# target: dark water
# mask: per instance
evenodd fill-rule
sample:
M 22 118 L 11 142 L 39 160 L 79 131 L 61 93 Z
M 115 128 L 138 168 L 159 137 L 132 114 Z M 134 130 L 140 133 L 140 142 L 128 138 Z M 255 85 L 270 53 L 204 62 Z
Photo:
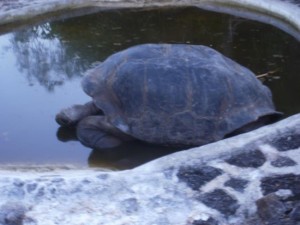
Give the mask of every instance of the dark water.
M 294 38 L 271 26 L 226 15 L 208 12 L 193 8 L 183 8 L 181 9 L 164 9 L 152 11 L 107 11 L 96 14 L 54 22 L 50 22 L 30 27 L 0 36 L 0 164 L 69 164 L 123 168 L 129 168 L 155 157 L 168 153 L 167 149 L 162 150 L 156 147 L 145 146 L 138 143 L 107 152 L 93 151 L 81 145 L 78 141 L 74 140 L 72 131 L 60 130 L 54 119 L 56 113 L 62 108 L 77 103 L 84 103 L 90 99 L 81 91 L 80 82 L 84 71 L 114 52 L 136 44 L 147 43 L 183 43 L 208 45 L 248 67 L 257 74 L 261 74 L 271 71 L 277 71 L 272 79 L 264 81 L 272 89 L 275 103 L 278 110 L 284 112 L 286 116 L 300 112 L 300 45 Z

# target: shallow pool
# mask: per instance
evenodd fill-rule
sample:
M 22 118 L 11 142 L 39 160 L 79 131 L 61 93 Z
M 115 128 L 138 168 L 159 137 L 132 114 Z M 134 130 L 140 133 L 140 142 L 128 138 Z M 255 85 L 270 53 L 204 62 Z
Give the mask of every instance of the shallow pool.
M 207 45 L 216 49 L 249 68 L 256 74 L 263 74 L 269 72 L 275 72 L 272 77 L 264 81 L 271 88 L 277 108 L 287 116 L 300 111 L 300 45 L 293 37 L 271 26 L 222 14 L 204 11 L 196 8 L 173 8 L 154 10 L 123 10 L 103 11 L 98 13 L 59 21 L 49 22 L 16 30 L 0 36 L 0 102 L 1 106 L 0 121 L 0 164 L 60 164 L 69 164 L 83 166 L 93 166 L 119 168 L 131 168 L 153 158 L 169 153 L 170 149 L 161 149 L 136 143 L 132 145 L 127 145 L 109 152 L 94 151 L 81 145 L 78 141 L 74 140 L 74 130 L 61 130 L 54 120 L 55 115 L 60 109 L 75 103 L 86 103 L 90 98 L 82 92 L 80 85 L 80 81 L 85 71 L 106 58 L 110 54 L 136 44 L 147 43 L 182 43 Z

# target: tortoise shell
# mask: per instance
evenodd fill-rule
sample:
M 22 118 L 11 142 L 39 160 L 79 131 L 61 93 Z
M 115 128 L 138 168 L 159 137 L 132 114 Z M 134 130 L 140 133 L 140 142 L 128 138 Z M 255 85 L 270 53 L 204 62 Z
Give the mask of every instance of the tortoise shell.
M 97 67 L 92 70 L 84 77 L 82 84 L 84 91 L 93 98 L 95 105 L 102 110 L 112 125 L 124 132 L 140 140 L 151 143 L 172 146 L 191 146 L 202 145 L 222 139 L 227 135 L 244 126 L 255 121 L 260 117 L 277 114 L 274 108 L 270 90 L 260 82 L 250 70 L 242 66 L 209 47 L 198 45 L 170 44 L 144 44 L 132 47 L 112 55 Z

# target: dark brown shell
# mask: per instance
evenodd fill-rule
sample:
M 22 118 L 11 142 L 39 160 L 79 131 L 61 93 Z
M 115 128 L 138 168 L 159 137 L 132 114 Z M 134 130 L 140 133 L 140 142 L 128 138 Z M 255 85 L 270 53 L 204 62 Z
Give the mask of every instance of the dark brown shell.
M 97 106 L 102 109 L 113 125 L 136 138 L 151 143 L 166 145 L 194 146 L 201 145 L 222 139 L 228 134 L 243 126 L 252 122 L 263 116 L 276 114 L 269 89 L 260 82 L 251 71 L 212 49 L 205 46 L 170 44 L 146 44 L 133 47 L 115 54 L 111 56 L 98 67 L 93 70 L 83 81 L 83 88 L 94 100 Z

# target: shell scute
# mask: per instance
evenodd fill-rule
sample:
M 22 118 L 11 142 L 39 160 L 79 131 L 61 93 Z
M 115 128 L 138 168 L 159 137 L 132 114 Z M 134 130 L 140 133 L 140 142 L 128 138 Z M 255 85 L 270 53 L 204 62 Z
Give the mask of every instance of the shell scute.
M 253 122 L 263 116 L 276 114 L 269 89 L 262 84 L 250 70 L 238 64 L 220 53 L 208 47 L 204 46 L 173 44 L 144 44 L 127 49 L 111 56 L 84 79 L 94 82 L 83 82 L 84 90 L 93 97 L 99 106 L 112 124 L 118 127 L 114 121 L 118 121 L 128 127 L 127 134 L 146 142 L 165 145 L 201 145 L 222 139 L 228 134 L 243 126 Z M 100 105 L 106 106 L 103 110 Z M 101 101 L 107 101 L 103 105 Z

